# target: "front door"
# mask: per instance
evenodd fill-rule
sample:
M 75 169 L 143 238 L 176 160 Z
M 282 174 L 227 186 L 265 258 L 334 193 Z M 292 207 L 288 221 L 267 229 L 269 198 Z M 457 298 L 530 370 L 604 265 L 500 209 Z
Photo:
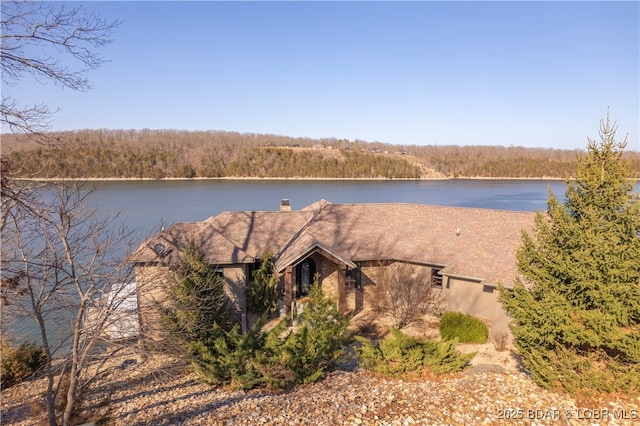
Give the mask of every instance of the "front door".
M 306 296 L 309 294 L 309 291 L 313 283 L 314 277 L 316 273 L 316 266 L 314 261 L 310 258 L 306 259 L 296 267 L 297 296 L 298 298 Z

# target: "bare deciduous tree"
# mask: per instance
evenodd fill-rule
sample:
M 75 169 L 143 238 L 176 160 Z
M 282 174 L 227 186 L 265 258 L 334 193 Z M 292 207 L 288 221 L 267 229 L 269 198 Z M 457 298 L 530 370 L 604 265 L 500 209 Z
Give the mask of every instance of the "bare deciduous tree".
M 35 321 L 46 356 L 44 373 L 47 378 L 46 405 L 49 425 L 68 425 L 79 397 L 88 385 L 101 371 L 100 365 L 122 347 L 115 345 L 103 348 L 105 333 L 120 305 L 130 295 L 122 293 L 132 291 L 132 286 L 117 286 L 130 278 L 131 266 L 123 261 L 130 248 L 125 246 L 128 237 L 124 229 L 117 226 L 114 219 L 100 219 L 90 207 L 89 198 L 92 191 L 76 186 L 60 183 L 31 193 L 7 213 L 7 222 L 1 233 L 2 252 L 1 285 L 4 319 L 28 318 Z M 56 400 L 63 400 L 63 412 L 56 412 Z M 64 388 L 65 395 L 61 395 L 63 380 L 67 383 Z
M 96 14 L 88 11 L 81 6 L 69 8 L 66 4 L 44 3 L 25 1 L 6 1 L 1 4 L 2 14 L 0 40 L 1 51 L 2 83 L 8 86 L 14 86 L 27 74 L 32 75 L 36 81 L 43 82 L 51 81 L 62 87 L 82 91 L 91 89 L 86 73 L 107 61 L 96 53 L 97 49 L 111 43 L 111 36 L 119 23 L 106 21 Z M 13 97 L 2 94 L 1 119 L 2 127 L 12 132 L 38 135 L 49 128 L 51 117 L 51 111 L 47 105 L 35 103 L 31 105 L 21 106 Z M 73 68 L 60 58 L 64 57 L 74 60 L 80 66 Z
M 437 313 L 440 298 L 438 292 L 433 290 L 431 281 L 430 268 L 406 263 L 397 262 L 380 269 L 373 292 L 371 302 L 373 310 L 378 313 L 389 316 L 395 322 L 394 327 L 400 329 L 416 321 L 428 313 Z
M 44 3 L 28 1 L 1 1 L 0 61 L 3 91 L 1 96 L 0 115 L 1 131 L 22 135 L 41 144 L 55 144 L 59 140 L 46 132 L 50 129 L 54 113 L 47 104 L 35 102 L 23 104 L 7 93 L 7 89 L 18 84 L 26 75 L 30 75 L 39 83 L 51 82 L 64 88 L 81 91 L 91 89 L 86 73 L 107 61 L 97 53 L 98 49 L 112 42 L 111 37 L 119 22 L 109 22 L 80 6 L 69 7 L 62 3 Z M 16 203 L 20 204 L 28 189 L 25 185 L 17 185 L 11 177 L 16 171 L 4 155 L 1 161 L 1 188 L 2 214 L 0 228 L 4 226 L 7 212 Z

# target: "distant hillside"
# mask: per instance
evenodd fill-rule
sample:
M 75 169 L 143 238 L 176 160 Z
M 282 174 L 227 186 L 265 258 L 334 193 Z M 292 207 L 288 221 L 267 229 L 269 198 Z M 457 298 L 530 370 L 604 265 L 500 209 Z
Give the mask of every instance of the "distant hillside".
M 568 178 L 576 167 L 576 158 L 581 151 L 512 147 L 474 146 L 403 146 L 338 139 L 293 138 L 284 136 L 217 131 L 127 130 L 83 130 L 48 134 L 50 145 L 45 146 L 26 139 L 3 134 L 2 143 L 2 156 L 10 160 L 16 177 L 33 178 L 205 178 L 225 177 L 318 178 L 440 178 L 463 177 L 514 178 Z M 626 155 L 631 161 L 635 177 L 640 178 L 640 153 L 630 152 Z

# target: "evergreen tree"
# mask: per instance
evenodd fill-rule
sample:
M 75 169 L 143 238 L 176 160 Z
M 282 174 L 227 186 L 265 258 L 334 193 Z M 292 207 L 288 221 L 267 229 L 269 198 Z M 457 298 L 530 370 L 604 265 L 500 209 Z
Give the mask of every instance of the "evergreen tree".
M 169 350 L 176 350 L 184 354 L 184 348 L 193 355 L 197 352 L 194 348 L 209 344 L 219 336 L 221 331 L 230 329 L 229 314 L 229 300 L 224 290 L 224 281 L 215 268 L 206 261 L 203 250 L 195 242 L 191 242 L 189 247 L 184 251 L 183 258 L 179 265 L 173 269 L 168 289 L 169 303 L 162 310 L 162 320 L 167 332 L 166 342 Z
M 273 254 L 267 250 L 262 257 L 259 269 L 253 271 L 253 282 L 247 290 L 247 311 L 261 316 L 265 314 L 269 315 L 276 311 L 279 296 L 277 290 L 277 279 L 274 273 L 274 269 Z
M 246 334 L 241 334 L 237 325 L 228 330 L 224 330 L 214 324 L 213 332 L 203 338 L 191 341 L 187 347 L 190 359 L 199 379 L 203 382 L 216 385 L 229 384 L 236 388 L 250 389 L 255 387 L 264 386 L 275 388 L 283 388 L 303 383 L 318 381 L 324 373 L 346 359 L 345 348 L 351 341 L 351 333 L 348 328 L 349 318 L 339 313 L 336 306 L 336 301 L 323 293 L 320 285 L 316 282 L 311 289 L 310 300 L 305 308 L 296 331 L 291 329 L 287 332 L 286 318 L 268 332 L 263 330 L 266 317 L 262 317 L 257 323 L 250 327 Z
M 338 310 L 336 300 L 323 292 L 317 276 L 309 292 L 309 301 L 305 306 L 301 315 L 299 330 L 289 333 L 274 352 L 279 353 L 280 364 L 284 366 L 294 374 L 295 383 L 311 383 L 320 379 L 326 371 L 332 370 L 341 362 L 347 360 L 348 356 L 344 350 L 352 341 L 352 333 L 348 328 L 350 317 L 342 314 Z
M 627 142 L 615 143 L 616 126 L 608 118 L 601 122 L 600 143 L 589 139 L 586 155 L 579 159 L 575 182 L 567 182 L 565 201 L 561 203 L 553 194 L 549 194 L 547 214 L 537 212 L 533 234 L 523 234 L 523 244 L 517 255 L 519 277 L 512 292 L 501 287 L 500 296 L 506 310 L 514 320 L 512 324 L 515 346 L 519 351 L 525 367 L 542 387 L 573 392 L 605 392 L 622 391 L 634 394 L 640 393 L 640 197 L 634 192 L 628 164 L 621 157 Z

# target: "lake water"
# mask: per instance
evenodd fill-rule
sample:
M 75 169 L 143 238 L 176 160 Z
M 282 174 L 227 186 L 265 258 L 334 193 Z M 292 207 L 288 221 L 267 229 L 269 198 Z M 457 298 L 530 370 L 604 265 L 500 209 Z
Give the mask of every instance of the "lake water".
M 97 191 L 93 196 L 101 213 L 109 216 L 117 214 L 129 225 L 130 230 L 147 236 L 156 231 L 162 226 L 168 226 L 177 221 L 200 221 L 224 211 L 249 210 L 278 210 L 282 199 L 289 199 L 293 209 L 302 208 L 320 199 L 325 199 L 334 203 L 362 203 L 399 202 L 526 211 L 545 210 L 549 189 L 558 197 L 563 197 L 566 185 L 561 181 L 535 180 L 466 180 L 392 181 L 268 180 L 186 180 L 182 181 L 115 181 L 95 183 Z

